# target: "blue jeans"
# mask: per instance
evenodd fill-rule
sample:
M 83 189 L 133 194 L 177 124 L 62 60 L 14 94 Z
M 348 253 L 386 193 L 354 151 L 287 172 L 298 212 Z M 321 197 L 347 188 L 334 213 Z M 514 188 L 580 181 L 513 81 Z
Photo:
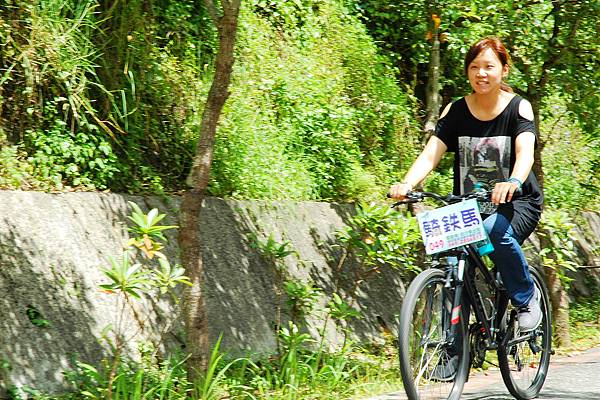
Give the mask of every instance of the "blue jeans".
M 517 307 L 522 306 L 527 304 L 534 294 L 534 284 L 528 269 L 528 265 L 522 250 L 520 244 L 525 238 L 518 238 L 511 225 L 509 220 L 502 214 L 495 213 L 491 215 L 484 220 L 484 227 L 494 248 L 493 252 L 489 254 L 490 259 L 494 262 L 500 273 L 503 282 L 511 299 L 513 306 Z

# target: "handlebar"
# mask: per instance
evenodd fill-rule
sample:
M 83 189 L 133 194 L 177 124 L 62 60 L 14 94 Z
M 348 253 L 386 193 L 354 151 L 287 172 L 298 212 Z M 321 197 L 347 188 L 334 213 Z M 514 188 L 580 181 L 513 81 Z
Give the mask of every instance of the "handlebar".
M 427 192 L 411 191 L 407 193 L 405 200 L 401 200 L 392 204 L 392 208 L 405 204 L 409 204 L 421 202 L 427 198 L 432 198 L 446 205 L 457 203 L 469 199 L 475 199 L 478 201 L 490 201 L 492 190 L 480 190 L 460 195 L 456 195 L 452 194 L 442 195 L 432 192 Z M 513 194 L 513 199 L 521 195 L 523 190 L 519 189 Z M 391 198 L 389 192 L 386 197 Z
M 480 201 L 490 200 L 491 191 L 482 190 L 461 195 L 456 195 L 452 194 L 442 195 L 432 192 L 427 192 L 411 191 L 407 193 L 405 200 L 401 200 L 393 204 L 392 207 L 396 207 L 400 205 L 422 202 L 425 198 L 432 198 L 446 205 L 456 203 L 464 200 L 473 199 Z

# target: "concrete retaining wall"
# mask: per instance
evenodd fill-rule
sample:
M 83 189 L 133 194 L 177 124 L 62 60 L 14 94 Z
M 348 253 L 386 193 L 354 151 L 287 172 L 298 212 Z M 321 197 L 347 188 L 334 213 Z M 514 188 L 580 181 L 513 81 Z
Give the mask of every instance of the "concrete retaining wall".
M 110 354 L 102 337 L 103 330 L 110 324 L 115 324 L 116 296 L 99 291 L 98 285 L 106 281 L 99 269 L 108 265 L 107 258 L 119 256 L 127 239 L 125 217 L 129 212 L 127 201 L 133 201 L 146 210 L 155 206 L 168 215 L 167 224 L 175 224 L 179 200 L 92 193 L 49 194 L 33 192 L 0 191 L 0 367 L 0 397 L 11 386 L 26 386 L 52 391 L 69 389 L 62 372 L 72 368 L 74 359 L 93 364 Z M 205 202 L 200 229 L 203 238 L 207 304 L 213 341 L 223 333 L 223 348 L 236 355 L 247 352 L 268 353 L 274 351 L 275 339 L 272 332 L 276 300 L 273 289 L 275 279 L 273 267 L 250 246 L 249 234 L 254 233 L 263 239 L 271 233 L 278 242 L 289 240 L 296 254 L 285 258 L 286 265 L 296 278 L 312 281 L 329 294 L 333 289 L 333 270 L 341 255 L 341 250 L 335 246 L 334 232 L 342 227 L 353 210 L 352 206 L 312 202 L 278 202 L 236 201 L 208 198 Z M 406 276 L 397 271 L 386 270 L 368 281 L 358 293 L 358 304 L 365 317 L 351 322 L 355 338 L 366 342 L 382 340 L 382 331 L 386 326 L 394 330 L 396 318 L 405 289 Z M 129 308 L 125 307 L 123 330 L 142 341 L 158 343 L 162 351 L 184 345 L 183 330 L 178 318 L 178 307 L 168 300 L 154 296 L 137 309 L 149 319 L 141 328 Z M 600 216 L 594 212 L 585 216 L 593 230 L 586 229 L 588 241 L 583 241 L 588 250 L 598 245 L 600 234 Z M 317 312 L 306 321 L 309 330 L 315 337 L 323 326 L 322 313 Z M 329 323 L 326 337 L 333 347 L 342 340 L 341 330 Z M 172 232 L 166 252 L 172 260 L 178 261 L 176 238 Z M 48 321 L 47 327 L 32 323 L 31 316 L 37 312 L 41 319 Z M 530 241 L 535 255 L 537 240 Z M 135 355 L 135 344 L 131 345 L 130 353 Z M 325 296 L 319 306 L 325 307 Z

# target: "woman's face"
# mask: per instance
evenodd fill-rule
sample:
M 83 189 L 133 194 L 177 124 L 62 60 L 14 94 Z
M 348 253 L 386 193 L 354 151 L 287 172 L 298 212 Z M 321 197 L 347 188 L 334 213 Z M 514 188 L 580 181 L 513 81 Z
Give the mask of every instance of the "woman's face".
M 474 91 L 479 94 L 485 94 L 494 92 L 500 90 L 500 86 L 504 77 L 508 74 L 509 65 L 502 65 L 502 63 L 496 54 L 492 49 L 488 48 L 478 54 L 476 58 L 468 65 L 468 79 Z

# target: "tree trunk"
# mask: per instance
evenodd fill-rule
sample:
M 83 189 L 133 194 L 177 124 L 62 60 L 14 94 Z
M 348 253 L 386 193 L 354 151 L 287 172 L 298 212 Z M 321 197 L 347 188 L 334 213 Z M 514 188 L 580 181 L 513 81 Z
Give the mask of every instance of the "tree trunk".
M 555 345 L 559 347 L 571 346 L 571 342 L 569 328 L 569 302 L 568 295 L 561 282 L 558 273 L 553 269 L 547 268 L 546 273 L 553 311 L 554 323 L 554 331 Z
M 217 10 L 212 0 L 204 0 L 219 32 L 219 50 L 217 54 L 215 74 L 208 96 L 203 114 L 198 145 L 187 183 L 190 188 L 183 196 L 180 212 L 179 242 L 182 253 L 182 261 L 192 285 L 186 294 L 185 303 L 185 319 L 187 338 L 187 349 L 190 354 L 188 361 L 188 373 L 191 380 L 195 381 L 200 374 L 206 371 L 210 355 L 207 314 L 203 295 L 204 277 L 201 243 L 199 229 L 201 218 L 202 203 L 209 181 L 217 126 L 223 106 L 229 95 L 228 91 L 234 60 L 234 49 L 240 4 L 240 0 L 227 1 L 222 0 L 223 16 L 217 16 Z
M 434 13 L 434 25 L 432 37 L 432 46 L 430 56 L 428 78 L 428 82 L 426 90 L 426 119 L 424 127 L 424 144 L 428 141 L 429 137 L 434 133 L 436 124 L 439 117 L 439 112 L 441 105 L 441 98 L 439 94 L 440 58 L 439 21 Z
M 545 141 L 542 133 L 540 130 L 540 117 L 541 97 L 539 94 L 535 94 L 528 93 L 528 99 L 531 103 L 534 116 L 535 125 L 537 134 L 537 145 L 534 151 L 534 160 L 533 171 L 542 189 L 544 185 L 544 178 L 542 154 L 543 150 L 545 146 Z

